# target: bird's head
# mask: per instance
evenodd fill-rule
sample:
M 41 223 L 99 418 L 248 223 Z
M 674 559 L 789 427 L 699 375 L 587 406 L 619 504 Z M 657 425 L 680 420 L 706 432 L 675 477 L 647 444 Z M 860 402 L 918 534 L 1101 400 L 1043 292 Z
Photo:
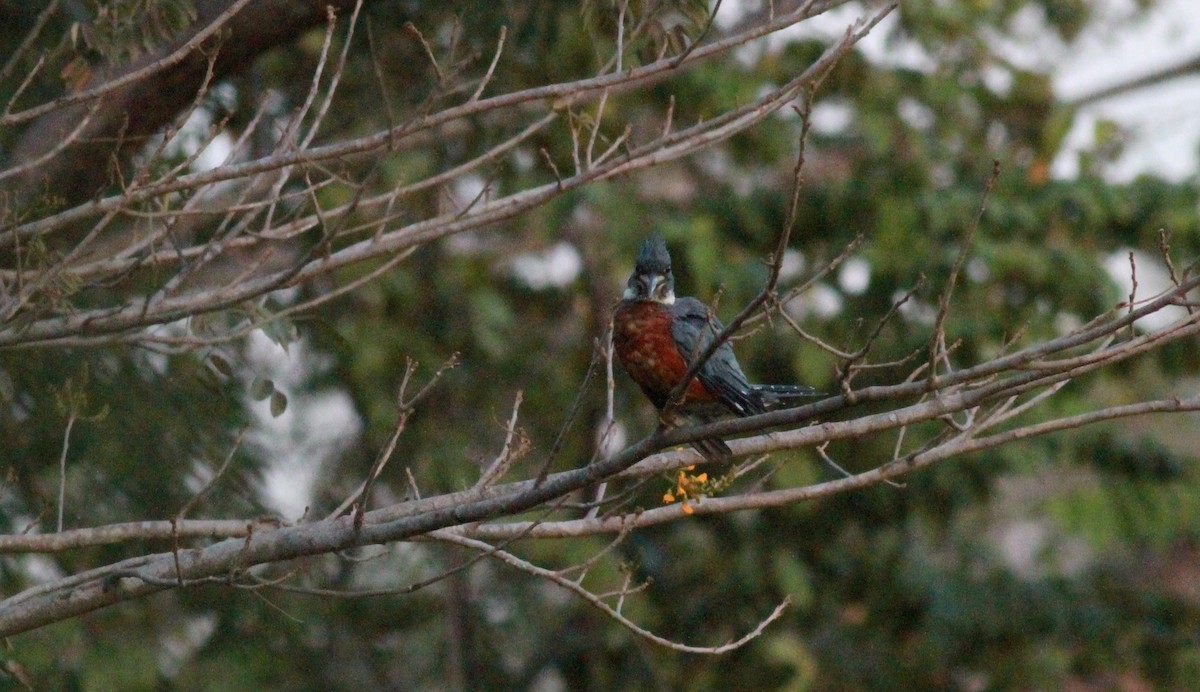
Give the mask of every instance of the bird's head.
M 638 256 L 633 274 L 629 278 L 623 297 L 628 300 L 649 301 L 670 305 L 675 302 L 673 274 L 671 268 L 671 260 L 665 240 L 660 236 L 655 235 L 644 241 Z

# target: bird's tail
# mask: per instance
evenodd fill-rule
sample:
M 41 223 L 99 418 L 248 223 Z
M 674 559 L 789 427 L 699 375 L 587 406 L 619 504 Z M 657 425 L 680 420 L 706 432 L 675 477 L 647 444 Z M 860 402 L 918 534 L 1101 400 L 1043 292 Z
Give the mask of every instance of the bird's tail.
M 798 399 L 811 399 L 822 395 L 822 393 L 809 386 L 801 385 L 752 384 L 752 388 L 766 407 L 771 408 L 781 406 L 794 406 L 799 405 Z
M 718 438 L 707 438 L 705 439 L 695 440 L 691 444 L 708 462 L 715 463 L 729 460 L 732 456 L 732 450 L 728 447 L 724 441 Z

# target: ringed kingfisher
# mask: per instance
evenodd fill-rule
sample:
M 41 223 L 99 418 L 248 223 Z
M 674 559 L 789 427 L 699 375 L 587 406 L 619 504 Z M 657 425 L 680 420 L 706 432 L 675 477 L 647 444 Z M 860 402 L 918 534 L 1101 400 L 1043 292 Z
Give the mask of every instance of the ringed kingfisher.
M 613 318 L 613 342 L 615 351 L 625 370 L 661 413 L 667 403 L 670 393 L 679 383 L 690 364 L 711 342 L 723 327 L 705 304 L 693 297 L 675 297 L 670 254 L 662 236 L 653 236 L 643 242 L 632 274 Z M 673 425 L 707 423 L 732 414 L 743 417 L 762 413 L 794 399 L 814 396 L 817 392 L 810 387 L 797 385 L 751 385 L 738 362 L 729 341 L 725 341 L 704 364 L 689 384 L 668 423 Z M 693 445 L 708 461 L 720 461 L 732 456 L 729 448 L 719 437 L 694 441 Z

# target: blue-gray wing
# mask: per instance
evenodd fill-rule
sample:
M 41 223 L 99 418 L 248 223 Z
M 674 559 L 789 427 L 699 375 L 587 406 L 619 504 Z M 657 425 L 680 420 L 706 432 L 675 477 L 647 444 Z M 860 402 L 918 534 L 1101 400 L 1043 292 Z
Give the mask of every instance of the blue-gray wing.
M 698 374 L 698 379 L 727 409 L 741 417 L 766 412 L 761 395 L 750 385 L 735 356 L 730 343 L 726 340 L 705 363 Z M 690 363 L 704 351 L 723 327 L 717 318 L 709 313 L 708 308 L 699 300 L 689 297 L 681 297 L 672 306 L 672 336 L 685 362 Z

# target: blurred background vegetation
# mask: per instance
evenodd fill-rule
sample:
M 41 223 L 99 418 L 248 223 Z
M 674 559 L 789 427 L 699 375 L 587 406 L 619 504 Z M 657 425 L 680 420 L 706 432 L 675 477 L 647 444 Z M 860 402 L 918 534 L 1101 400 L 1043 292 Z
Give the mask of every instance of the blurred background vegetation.
M 622 564 L 653 584 L 625 606 L 631 618 L 664 637 L 713 644 L 739 636 L 787 596 L 788 614 L 747 647 L 724 657 L 687 656 L 642 642 L 578 600 L 499 564 L 481 563 L 411 595 L 354 600 L 209 588 L 175 591 L 10 638 L 0 656 L 24 668 L 42 689 L 1054 689 L 1200 689 L 1200 432 L 1192 415 L 1092 427 L 956 459 L 906 478 L 905 488 L 881 486 L 781 509 L 693 519 L 637 532 L 623 547 Z M 376 498 L 401 498 L 406 466 L 425 493 L 467 487 L 499 448 L 514 393 L 525 391 L 522 419 L 535 451 L 515 474 L 531 475 L 563 424 L 642 237 L 662 232 L 674 254 L 678 292 L 719 301 L 725 318 L 758 291 L 768 272 L 763 262 L 785 217 L 800 120 L 785 111 L 745 134 L 684 160 L 577 191 L 504 223 L 423 247 L 393 271 L 276 331 L 223 346 L 172 353 L 121 347 L 0 351 L 0 529 L 51 531 L 65 423 L 77 412 L 70 448 L 67 526 L 174 516 L 224 457 L 244 423 L 250 439 L 202 510 L 212 518 L 329 511 L 362 480 L 395 421 L 395 392 L 410 357 L 424 377 L 457 351 L 462 359 L 412 419 Z M 786 280 L 795 283 L 820 268 L 860 234 L 866 239 L 850 261 L 789 309 L 805 329 L 832 344 L 854 348 L 896 297 L 925 277 L 925 289 L 876 342 L 878 360 L 901 359 L 927 343 L 933 310 L 996 158 L 1002 166 L 948 324 L 958 366 L 996 355 L 1015 334 L 1024 343 L 1058 335 L 1125 298 L 1105 264 L 1133 250 L 1150 273 L 1164 228 L 1180 265 L 1200 250 L 1196 179 L 1109 181 L 1104 171 L 1120 152 L 1121 132 L 1110 124 L 1069 180 L 1049 175 L 1076 112 L 1055 96 L 1049 75 L 1020 68 L 997 49 L 1032 18 L 1050 39 L 1070 45 L 1092 22 L 1092 3 L 1082 0 L 905 1 L 899 13 L 838 64 L 819 91 Z M 457 34 L 462 52 L 491 56 L 501 25 L 510 36 L 489 94 L 594 74 L 612 53 L 617 4 L 607 0 L 437 3 L 411 1 L 365 5 L 371 40 L 355 41 L 323 138 L 375 131 L 425 107 L 435 81 L 423 48 L 404 28 L 411 21 L 440 50 Z M 672 97 L 676 123 L 690 123 L 743 102 L 804 70 L 863 8 L 854 4 L 821 21 L 646 87 L 609 96 L 604 134 L 658 132 Z M 196 13 L 187 0 L 64 2 L 40 40 L 55 66 L 32 83 L 29 103 L 51 97 L 79 70 L 138 54 Z M 204 110 L 236 137 L 267 92 L 281 121 L 304 98 L 322 41 L 319 25 L 227 77 L 209 96 Z M 1058 414 L 1196 390 L 1198 361 L 1190 342 L 1069 385 L 1048 404 Z M 320 585 L 335 589 L 403 585 L 454 566 L 467 554 L 417 543 L 363 552 L 374 560 L 315 559 Z M 740 358 L 754 379 L 833 388 L 833 360 L 777 322 L 738 342 Z M 384 189 L 448 168 L 522 125 L 489 120 L 386 160 L 373 183 Z M 0 561 L 0 588 L 10 595 L 43 579 L 114 561 L 145 546 L 122 546 Z M 554 180 L 537 151 L 570 161 L 570 131 L 560 123 L 494 166 L 487 181 L 505 191 Z M 695 39 L 710 8 L 690 0 L 631 3 L 631 14 L 659 12 L 658 27 L 626 55 L 631 63 L 653 59 L 660 43 Z M 571 469 L 591 458 L 606 399 L 594 385 L 556 464 Z M 550 567 L 577 563 L 607 543 L 601 538 L 517 543 L 517 553 Z M 871 438 L 830 445 L 830 455 L 853 473 L 889 459 L 894 438 Z M 617 417 L 631 440 L 653 429 L 653 410 L 618 372 Z M 43 3 L 0 3 L 0 56 L 10 54 L 36 20 Z M 772 483 L 794 485 L 839 475 L 806 451 L 783 463 Z M 414 218 L 479 191 L 480 178 L 411 198 Z M 290 403 L 279 418 L 246 393 L 253 378 L 271 378 Z M 767 10 L 754 1 L 728 4 L 713 30 L 719 34 Z M 331 289 L 320 281 L 272 299 L 281 306 Z M 858 383 L 899 381 L 906 368 L 875 370 Z M 13 150 L 18 131 L 0 131 L 0 159 Z M 233 364 L 233 378 L 214 371 L 213 353 Z M 374 267 L 354 266 L 335 278 L 344 284 Z M 650 507 L 663 490 L 650 487 L 640 501 Z M 6 103 L 20 82 L 6 81 L 0 100 Z

